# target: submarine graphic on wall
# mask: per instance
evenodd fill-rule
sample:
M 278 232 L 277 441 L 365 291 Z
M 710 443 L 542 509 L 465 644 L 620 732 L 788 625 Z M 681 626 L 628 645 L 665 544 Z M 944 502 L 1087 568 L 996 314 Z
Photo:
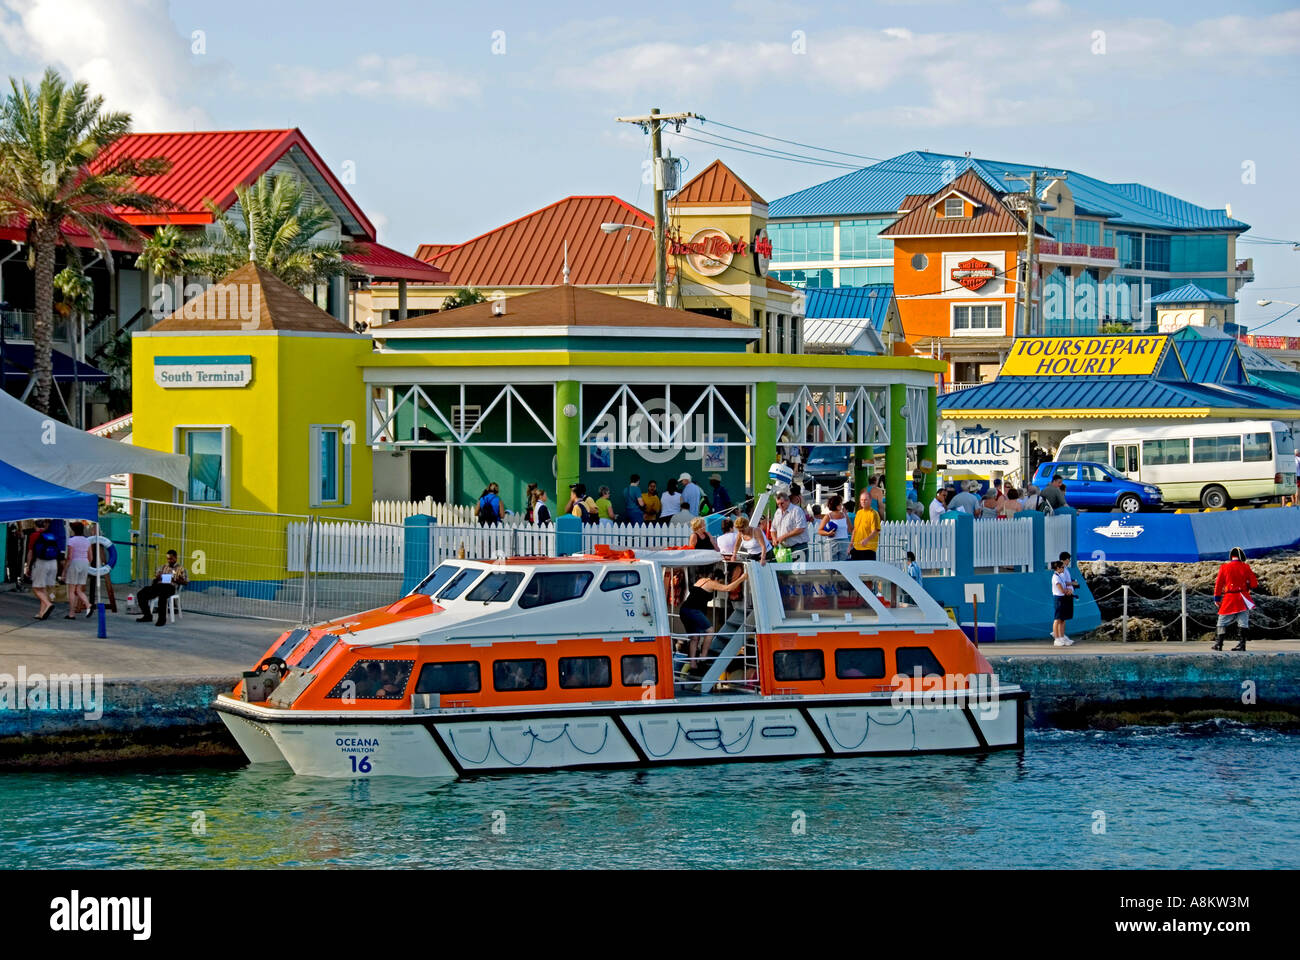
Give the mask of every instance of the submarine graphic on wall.
M 1108 525 L 1094 527 L 1093 531 L 1099 535 L 1111 538 L 1129 539 L 1139 537 L 1144 531 L 1144 525 L 1129 525 L 1119 520 L 1112 520 Z

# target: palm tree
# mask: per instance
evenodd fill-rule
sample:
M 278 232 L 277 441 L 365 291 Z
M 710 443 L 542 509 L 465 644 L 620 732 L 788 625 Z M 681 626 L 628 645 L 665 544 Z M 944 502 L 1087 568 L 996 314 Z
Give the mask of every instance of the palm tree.
M 291 286 L 299 288 L 329 281 L 335 277 L 352 275 L 355 271 L 341 256 L 351 248 L 338 242 L 314 242 L 318 235 L 334 226 L 335 220 L 329 208 L 322 203 L 306 203 L 303 187 L 294 175 L 280 174 L 272 177 L 263 174 L 251 187 L 236 187 L 240 216 L 238 221 L 228 212 L 223 214 L 210 199 L 207 204 L 219 227 L 219 237 L 210 252 L 199 254 L 194 258 L 195 272 L 220 278 L 248 261 L 252 255 L 260 266 L 275 274 Z M 253 239 L 251 252 L 249 240 L 250 231 Z
M 167 224 L 158 227 L 145 242 L 135 264 L 137 268 L 148 271 L 159 279 L 177 281 L 172 309 L 177 309 L 182 305 L 180 283 L 189 268 L 193 266 L 195 251 L 192 239 L 175 225 Z
M 52 344 L 54 271 L 57 246 L 62 242 L 77 255 L 65 236 L 70 227 L 87 236 L 100 252 L 111 270 L 112 259 L 107 236 L 135 242 L 140 233 L 113 214 L 114 207 L 146 212 L 163 209 L 165 201 L 137 188 L 135 178 L 165 173 L 171 164 L 163 158 L 121 158 L 93 173 L 89 167 L 98 154 L 130 131 L 131 116 L 122 112 L 102 112 L 103 97 L 91 96 L 86 83 L 68 85 L 54 69 L 47 69 L 37 89 L 10 78 L 11 91 L 0 108 L 0 214 L 25 220 L 35 276 L 34 373 L 33 407 L 48 413 L 52 381 Z

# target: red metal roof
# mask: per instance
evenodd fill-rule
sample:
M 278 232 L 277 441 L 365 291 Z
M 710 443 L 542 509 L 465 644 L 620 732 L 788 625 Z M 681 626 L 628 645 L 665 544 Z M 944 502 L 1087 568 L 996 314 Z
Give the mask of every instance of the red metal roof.
M 767 204 L 763 199 L 720 160 L 716 160 L 685 184 L 670 200 L 670 205 L 746 203 Z
M 442 253 L 453 248 L 459 244 L 453 243 L 427 243 L 423 244 L 419 244 L 416 251 L 415 258 L 423 261 L 430 261 Z
M 345 261 L 359 268 L 372 278 L 382 280 L 389 279 L 410 280 L 433 284 L 443 284 L 449 279 L 446 272 L 430 264 L 378 243 L 355 243 L 356 251 L 342 256 Z
M 449 274 L 446 284 L 459 287 L 549 286 L 562 283 L 566 240 L 568 246 L 569 284 L 603 286 L 651 284 L 654 279 L 654 247 L 652 234 L 645 229 L 628 228 L 614 235 L 605 234 L 599 226 L 607 221 L 652 226 L 653 217 L 614 196 L 571 196 L 430 257 L 429 261 Z
M 135 133 L 121 138 L 96 157 L 91 169 L 103 169 L 122 157 L 140 158 L 162 156 L 171 161 L 173 167 L 163 175 L 136 178 L 139 188 L 169 200 L 173 208 L 161 213 L 118 212 L 123 220 L 137 225 L 182 224 L 207 224 L 214 220 L 204 201 L 210 199 L 223 211 L 236 201 L 235 186 L 250 185 L 293 148 L 299 148 L 321 178 L 355 220 L 364 240 L 375 240 L 375 228 L 298 128 L 277 130 L 237 131 L 212 131 L 185 133 Z
M 24 217 L 14 217 L 0 226 L 0 240 L 7 240 L 24 243 L 27 239 L 27 223 Z M 78 247 L 94 249 L 98 246 L 89 235 L 72 223 L 65 221 L 63 233 L 65 237 Z M 136 243 L 125 242 L 110 234 L 104 233 L 104 238 L 109 249 L 118 252 L 138 252 L 142 247 L 144 236 L 140 235 L 140 242 Z

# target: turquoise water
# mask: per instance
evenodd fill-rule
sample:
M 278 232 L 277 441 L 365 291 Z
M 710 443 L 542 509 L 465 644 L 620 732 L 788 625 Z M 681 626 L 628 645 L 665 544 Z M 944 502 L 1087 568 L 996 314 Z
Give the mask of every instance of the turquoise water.
M 439 867 L 975 867 L 1275 868 L 1300 866 L 1300 736 L 1221 723 L 1171 728 L 1130 728 L 1114 732 L 1029 732 L 1026 751 L 982 757 L 928 757 L 743 764 L 685 768 L 526 775 L 461 782 L 319 780 L 261 769 L 191 769 L 109 774 L 36 773 L 0 775 L 0 868 L 101 867 L 414 866 Z

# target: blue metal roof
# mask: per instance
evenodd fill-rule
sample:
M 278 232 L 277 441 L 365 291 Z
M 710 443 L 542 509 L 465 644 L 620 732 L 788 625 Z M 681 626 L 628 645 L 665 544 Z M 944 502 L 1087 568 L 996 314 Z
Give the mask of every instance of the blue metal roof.
M 1175 384 L 1141 377 L 1092 378 L 1001 377 L 996 381 L 941 396 L 938 400 L 939 411 L 978 410 L 1022 410 L 1028 415 L 1051 409 L 1182 409 L 1198 407 L 1233 408 L 1253 408 L 1263 411 L 1296 408 L 1297 398 L 1255 386 L 1232 386 L 1190 383 Z
M 1213 291 L 1209 291 L 1194 283 L 1188 283 L 1177 288 L 1149 298 L 1149 303 L 1160 304 L 1184 304 L 1203 303 L 1226 304 L 1237 303 L 1236 299 Z
M 908 152 L 772 201 L 769 205 L 769 218 L 821 217 L 894 213 L 908 194 L 931 194 L 970 168 L 1003 193 L 1023 190 L 1023 183 L 1006 179 L 1005 174 L 1025 174 L 1034 169 L 1058 169 L 915 151 Z M 1204 208 L 1138 183 L 1111 184 L 1069 169 L 1067 181 L 1078 208 L 1086 212 L 1109 215 L 1111 223 L 1121 226 L 1145 226 L 1169 229 L 1213 230 L 1246 230 L 1249 225 L 1227 216 L 1225 210 Z
M 1194 384 L 1238 384 L 1246 382 L 1236 350 L 1235 341 L 1228 339 L 1198 339 L 1178 339 L 1174 344 L 1186 370 L 1187 380 Z
M 873 327 L 881 332 L 894 294 L 893 284 L 875 284 L 855 287 L 841 287 L 805 290 L 805 318 L 809 320 L 839 318 L 870 318 Z

